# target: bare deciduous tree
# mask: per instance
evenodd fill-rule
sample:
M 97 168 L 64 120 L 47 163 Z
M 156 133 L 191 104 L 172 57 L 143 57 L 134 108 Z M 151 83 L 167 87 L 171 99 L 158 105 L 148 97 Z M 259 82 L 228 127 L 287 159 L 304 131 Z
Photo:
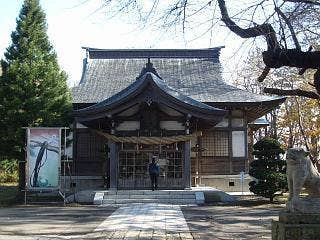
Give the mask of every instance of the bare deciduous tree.
M 262 72 L 258 78 L 259 81 L 264 81 L 271 68 L 291 67 L 298 68 L 299 75 L 303 75 L 307 69 L 315 69 L 313 80 L 311 90 L 297 88 L 291 89 L 265 88 L 263 92 L 281 95 L 287 95 L 302 96 L 315 99 L 320 99 L 320 51 L 315 50 L 313 46 L 316 40 L 320 39 L 320 32 L 319 28 L 320 20 L 320 1 L 316 0 L 257 0 L 239 1 L 233 0 L 227 1 L 228 7 L 225 0 L 172 0 L 163 2 L 158 0 L 149 1 L 153 3 L 145 6 L 146 1 L 140 0 L 104 0 L 104 7 L 111 9 L 114 14 L 126 14 L 135 10 L 135 14 L 142 23 L 149 24 L 159 23 L 163 27 L 182 25 L 183 32 L 187 31 L 191 24 L 197 18 L 204 22 L 210 22 L 212 27 L 221 19 L 227 28 L 241 38 L 249 39 L 263 36 L 266 43 L 266 49 L 262 52 L 262 56 L 265 66 Z M 239 4 L 244 6 L 243 9 L 239 9 Z M 209 11 L 212 15 L 207 15 Z M 229 13 L 232 8 L 232 14 Z

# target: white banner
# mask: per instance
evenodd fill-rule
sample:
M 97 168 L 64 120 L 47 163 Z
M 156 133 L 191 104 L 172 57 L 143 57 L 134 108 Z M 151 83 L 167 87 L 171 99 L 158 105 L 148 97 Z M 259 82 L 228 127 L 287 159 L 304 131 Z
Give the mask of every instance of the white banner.
M 60 177 L 61 155 L 61 130 L 58 128 L 28 128 L 27 131 L 28 142 L 27 143 L 27 170 L 26 177 L 27 189 L 31 190 L 46 189 L 59 189 L 60 185 Z

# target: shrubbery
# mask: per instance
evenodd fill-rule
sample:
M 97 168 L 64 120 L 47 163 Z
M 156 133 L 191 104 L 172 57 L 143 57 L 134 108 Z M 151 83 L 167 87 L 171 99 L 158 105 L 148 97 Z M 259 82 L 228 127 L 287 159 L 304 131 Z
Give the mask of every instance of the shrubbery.
M 1 161 L 0 162 L 0 183 L 18 182 L 18 165 L 17 161 L 13 160 L 3 160 Z
M 271 203 L 277 192 L 281 192 L 287 189 L 286 168 L 286 162 L 280 158 L 280 154 L 283 154 L 285 151 L 281 147 L 278 141 L 274 139 L 270 138 L 264 138 L 256 143 L 253 147 L 254 149 L 253 154 L 257 160 L 252 161 L 250 164 L 249 175 L 255 178 L 255 180 L 250 182 L 249 185 L 250 186 L 249 190 L 257 195 L 265 197 L 270 199 Z

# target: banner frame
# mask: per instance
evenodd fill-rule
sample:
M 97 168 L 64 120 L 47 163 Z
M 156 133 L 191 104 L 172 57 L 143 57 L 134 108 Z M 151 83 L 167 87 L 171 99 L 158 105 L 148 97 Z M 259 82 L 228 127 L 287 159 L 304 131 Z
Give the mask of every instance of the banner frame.
M 25 191 L 32 192 L 41 192 L 48 191 L 46 192 L 60 191 L 61 187 L 61 152 L 62 154 L 61 147 L 61 129 L 65 129 L 62 127 L 28 127 L 26 128 L 27 140 L 26 152 L 27 150 L 26 158 L 27 156 L 26 163 L 26 168 L 25 175 L 26 187 Z M 42 129 L 44 130 L 49 129 L 54 130 L 52 129 L 58 130 L 58 135 L 59 133 L 58 139 L 59 151 L 58 156 L 58 182 L 57 186 L 51 187 L 32 187 L 29 182 L 30 178 L 30 150 L 30 134 L 32 129 Z

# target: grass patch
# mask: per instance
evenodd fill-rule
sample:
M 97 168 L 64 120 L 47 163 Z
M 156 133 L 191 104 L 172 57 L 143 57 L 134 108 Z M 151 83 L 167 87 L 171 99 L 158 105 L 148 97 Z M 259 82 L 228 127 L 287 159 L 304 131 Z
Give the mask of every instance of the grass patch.
M 18 183 L 0 183 L 0 207 L 8 206 L 17 203 L 17 198 L 19 191 L 18 187 Z

